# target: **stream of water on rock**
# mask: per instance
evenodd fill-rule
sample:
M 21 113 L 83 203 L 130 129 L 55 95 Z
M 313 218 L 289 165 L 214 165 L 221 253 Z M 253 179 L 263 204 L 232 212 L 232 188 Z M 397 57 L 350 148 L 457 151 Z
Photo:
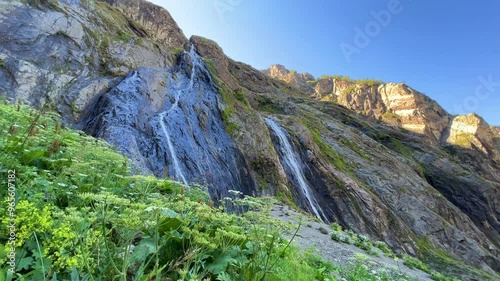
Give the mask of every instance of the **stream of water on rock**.
M 179 87 L 175 93 L 174 98 L 175 98 L 174 102 L 171 107 L 167 110 L 159 114 L 161 128 L 166 137 L 167 143 L 172 159 L 175 172 L 177 179 L 182 181 L 185 185 L 189 185 L 179 164 L 179 160 L 176 153 L 175 148 L 171 140 L 169 132 L 164 120 L 168 117 L 169 113 L 179 108 L 179 98 L 182 93 L 189 93 L 193 88 L 194 83 L 196 76 L 196 67 L 201 67 L 201 63 L 199 58 L 196 54 L 195 48 L 192 44 L 189 53 L 184 51 L 184 53 L 189 54 L 192 63 L 191 72 L 189 83 L 185 89 L 181 89 L 179 85 L 177 86 Z
M 270 118 L 265 118 L 265 123 L 269 126 L 279 139 L 279 144 L 280 156 L 281 160 L 289 169 L 300 188 L 299 192 L 304 196 L 311 210 L 315 216 L 321 220 L 326 217 L 323 211 L 317 201 L 314 197 L 312 193 L 311 188 L 308 183 L 306 179 L 300 163 L 300 157 L 297 152 L 293 149 L 291 144 L 288 139 L 284 129 L 274 120 Z

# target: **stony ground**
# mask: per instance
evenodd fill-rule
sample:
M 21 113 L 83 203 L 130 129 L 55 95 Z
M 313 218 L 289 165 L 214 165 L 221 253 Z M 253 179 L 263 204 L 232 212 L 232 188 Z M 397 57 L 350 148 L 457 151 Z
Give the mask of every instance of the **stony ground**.
M 347 265 L 361 255 L 367 258 L 366 263 L 372 262 L 378 266 L 375 267 L 382 267 L 395 270 L 403 273 L 417 280 L 431 280 L 430 275 L 417 269 L 411 269 L 404 265 L 401 259 L 397 261 L 391 258 L 385 257 L 381 251 L 377 257 L 369 254 L 353 245 L 337 242 L 331 239 L 330 232 L 330 226 L 324 223 L 320 223 L 308 216 L 298 212 L 283 204 L 278 204 L 273 207 L 271 211 L 272 216 L 285 222 L 288 222 L 298 226 L 300 220 L 302 220 L 302 224 L 295 238 L 293 243 L 300 248 L 305 250 L 313 248 L 317 254 L 336 265 Z M 294 229 L 284 235 L 288 238 L 291 237 L 295 231 Z

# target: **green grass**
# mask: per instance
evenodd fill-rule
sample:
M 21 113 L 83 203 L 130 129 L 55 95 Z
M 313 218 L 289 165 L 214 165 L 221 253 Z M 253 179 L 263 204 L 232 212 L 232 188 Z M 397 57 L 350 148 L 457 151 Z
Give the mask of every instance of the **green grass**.
M 320 79 L 330 79 L 338 81 L 353 82 L 358 85 L 365 85 L 372 86 L 380 84 L 384 83 L 379 79 L 375 80 L 376 79 L 362 79 L 354 80 L 349 77 L 350 76 L 336 75 L 324 75 L 319 78 Z
M 312 130 L 311 132 L 312 134 L 313 140 L 319 148 L 323 156 L 332 164 L 337 168 L 342 171 L 346 172 L 350 172 L 350 169 L 346 162 L 344 161 L 343 157 L 338 154 L 332 147 L 323 140 L 319 134 L 319 131 L 316 131 Z
M 411 148 L 407 146 L 400 141 L 394 137 L 384 132 L 379 130 L 375 130 L 375 131 L 368 132 L 368 135 L 372 138 L 378 142 L 379 142 L 388 148 L 400 154 L 409 159 L 413 159 L 413 154 L 414 150 Z
M 353 281 L 383 281 L 396 280 L 403 281 L 418 280 L 402 273 L 398 270 L 384 267 L 369 261 L 366 256 L 358 255 L 355 259 L 351 261 L 349 265 L 339 270 L 339 274 L 342 279 L 340 280 Z
M 354 82 L 359 85 L 366 85 L 371 86 L 378 85 L 383 83 L 379 78 L 378 80 L 372 79 L 359 79 Z
M 459 146 L 464 147 L 470 147 L 471 144 L 475 137 L 474 136 L 472 133 L 460 133 L 456 135 L 454 143 Z
M 270 97 L 264 94 L 263 94 L 256 96 L 256 99 L 258 103 L 258 110 L 261 111 L 278 114 L 285 114 L 285 112 L 282 107 L 277 103 L 280 101 L 277 101 Z
M 426 237 L 421 237 L 416 240 L 420 254 L 421 260 L 431 268 L 431 276 L 433 280 L 444 281 L 453 281 L 460 280 L 455 278 L 443 275 L 447 273 L 474 275 L 477 278 L 488 280 L 496 280 L 499 278 L 484 271 L 467 265 L 462 262 L 457 260 L 444 251 L 433 246 Z
M 348 95 L 353 94 L 357 88 L 356 84 L 351 84 L 349 85 L 345 88 L 343 89 L 342 94 L 344 97 Z
M 311 116 L 305 116 L 309 118 L 302 118 L 300 121 L 304 126 L 308 128 L 311 134 L 312 138 L 314 142 L 318 147 L 323 157 L 331 164 L 338 169 L 342 171 L 347 173 L 352 174 L 352 172 L 348 165 L 344 160 L 344 158 L 335 151 L 321 136 L 320 132 L 322 128 L 319 122 L 316 122 L 310 119 Z
M 127 33 L 128 32 L 119 31 L 117 35 L 116 35 L 114 39 L 117 41 L 121 41 L 127 43 L 133 38 L 131 34 Z
M 410 256 L 405 256 L 403 259 L 405 265 L 411 269 L 416 268 L 417 268 L 427 273 L 431 273 L 431 271 L 426 264 L 419 260 Z
M 250 106 L 248 101 L 247 99 L 244 91 L 240 89 L 241 90 L 236 91 L 235 94 L 234 93 L 236 99 L 248 107 Z
M 354 81 L 348 76 L 338 75 L 324 75 L 319 78 L 321 79 L 329 79 L 345 81 L 350 82 Z
M 184 49 L 182 48 L 172 47 L 167 48 L 176 56 L 177 56 L 183 53 L 184 51 Z M 213 68 L 213 65 L 212 66 Z

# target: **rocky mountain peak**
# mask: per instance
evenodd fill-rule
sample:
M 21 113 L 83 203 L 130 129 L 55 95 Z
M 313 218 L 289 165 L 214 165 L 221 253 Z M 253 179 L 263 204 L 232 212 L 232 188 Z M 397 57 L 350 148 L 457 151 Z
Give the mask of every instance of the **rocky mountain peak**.
M 495 145 L 495 135 L 498 136 L 498 133 L 481 117 L 475 113 L 469 113 L 471 114 L 456 116 L 452 121 L 449 130 L 449 135 L 446 142 L 458 145 L 467 148 L 475 148 L 479 149 L 486 154 L 490 155 L 495 159 L 499 159 L 498 149 Z
M 284 65 L 276 64 L 271 66 L 266 70 L 262 71 L 266 74 L 273 78 L 284 81 L 298 88 L 303 92 L 313 94 L 314 90 L 311 84 L 315 79 L 311 74 L 307 73 L 298 73 L 294 70 L 288 70 Z
M 228 70 L 229 66 L 229 59 L 224 53 L 222 49 L 215 41 L 199 36 L 193 35 L 190 39 L 190 43 L 194 45 L 198 53 L 203 57 L 207 59 L 212 63 L 209 65 L 214 67 L 218 77 L 232 89 L 235 90 L 239 88 L 237 82 Z

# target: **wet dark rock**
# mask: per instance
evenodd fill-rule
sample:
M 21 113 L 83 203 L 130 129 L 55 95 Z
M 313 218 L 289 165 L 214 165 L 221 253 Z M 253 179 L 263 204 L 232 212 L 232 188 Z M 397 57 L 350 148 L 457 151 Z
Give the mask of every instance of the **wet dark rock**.
M 183 181 L 183 176 L 188 183 L 207 184 L 212 195 L 216 200 L 229 195 L 228 190 L 238 190 L 246 194 L 255 194 L 254 184 L 246 167 L 246 161 L 225 130 L 225 125 L 222 120 L 219 105 L 221 98 L 204 66 L 192 63 L 193 57 L 188 53 L 184 53 L 180 58 L 177 66 L 172 69 L 153 69 L 141 68 L 133 72 L 112 90 L 105 94 L 92 106 L 88 108 L 89 114 L 83 129 L 88 133 L 107 140 L 132 159 L 133 165 L 140 173 L 151 173 L 161 177 L 164 173 L 177 180 Z M 166 133 L 168 133 L 174 148 L 182 178 L 174 163 L 173 156 L 166 141 Z M 163 131 L 161 122 L 163 122 L 168 131 Z M 163 119 L 160 114 L 170 111 Z

